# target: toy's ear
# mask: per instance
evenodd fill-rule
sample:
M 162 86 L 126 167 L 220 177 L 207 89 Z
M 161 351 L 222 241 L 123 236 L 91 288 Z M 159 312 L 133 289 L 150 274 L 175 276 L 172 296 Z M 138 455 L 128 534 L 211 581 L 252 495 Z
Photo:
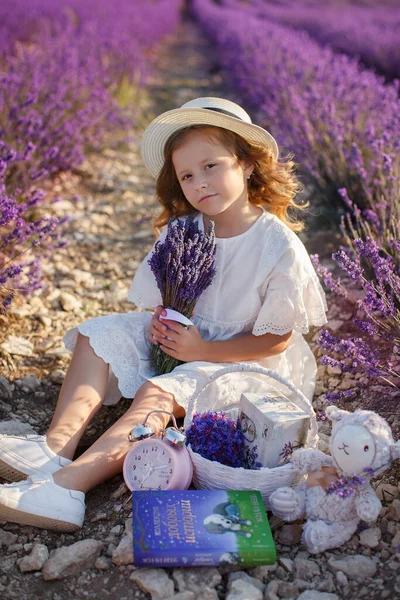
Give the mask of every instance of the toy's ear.
M 342 419 L 346 416 L 351 414 L 350 412 L 340 409 L 334 406 L 329 406 L 326 410 L 325 412 L 328 417 L 331 421 L 338 421 Z
M 400 459 L 400 441 L 399 439 L 396 443 L 390 446 L 390 451 L 391 459 L 393 460 Z

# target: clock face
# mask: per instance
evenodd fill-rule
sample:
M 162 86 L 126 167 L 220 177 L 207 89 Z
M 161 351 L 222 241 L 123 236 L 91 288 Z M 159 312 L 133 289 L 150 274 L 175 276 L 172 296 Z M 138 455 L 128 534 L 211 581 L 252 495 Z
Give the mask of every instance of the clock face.
M 174 477 L 174 472 L 176 468 L 176 458 L 174 455 L 175 449 L 159 439 L 153 438 L 136 443 L 126 456 L 124 463 L 123 472 L 125 480 L 129 488 L 136 491 L 145 490 L 162 490 L 171 489 L 172 481 Z

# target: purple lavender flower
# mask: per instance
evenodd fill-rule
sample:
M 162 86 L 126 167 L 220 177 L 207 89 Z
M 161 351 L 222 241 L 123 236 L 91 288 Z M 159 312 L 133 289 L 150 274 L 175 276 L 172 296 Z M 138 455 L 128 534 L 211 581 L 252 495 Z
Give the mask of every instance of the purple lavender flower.
M 280 456 L 281 456 L 283 460 L 288 460 L 294 451 L 296 449 L 300 447 L 300 445 L 298 442 L 294 442 L 288 441 L 290 442 L 285 443 L 282 450 L 279 455 Z
M 326 489 L 326 494 L 328 495 L 335 494 L 342 498 L 347 498 L 351 496 L 355 493 L 357 489 L 365 484 L 365 479 L 357 475 L 352 475 L 348 476 L 344 476 L 340 477 L 335 481 L 330 483 L 330 484 Z
M 192 423 L 186 434 L 186 444 L 191 446 L 192 450 L 211 461 L 215 461 L 228 466 L 239 467 L 243 466 L 244 450 L 244 437 L 240 427 L 239 421 L 228 417 L 225 412 L 217 412 L 210 411 L 203 413 L 194 413 Z
M 170 220 L 167 227 L 167 234 L 164 242 L 158 241 L 148 262 L 153 273 L 162 297 L 164 307 L 173 309 L 190 318 L 194 310 L 195 304 L 202 293 L 211 283 L 216 271 L 215 266 L 215 257 L 216 249 L 214 231 L 214 222 L 210 223 L 209 231 L 203 233 L 199 228 L 193 217 L 189 216 L 185 219 Z M 151 360 L 158 374 L 168 373 L 181 362 L 167 355 L 157 346 L 153 345 L 151 352 Z

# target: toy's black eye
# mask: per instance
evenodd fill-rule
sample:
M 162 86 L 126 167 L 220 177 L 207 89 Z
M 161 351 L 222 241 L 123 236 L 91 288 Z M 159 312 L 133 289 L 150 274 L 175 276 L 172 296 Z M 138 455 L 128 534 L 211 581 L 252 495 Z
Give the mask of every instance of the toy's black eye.
M 369 448 L 369 446 L 367 445 L 365 446 L 364 447 L 364 452 L 368 452 Z

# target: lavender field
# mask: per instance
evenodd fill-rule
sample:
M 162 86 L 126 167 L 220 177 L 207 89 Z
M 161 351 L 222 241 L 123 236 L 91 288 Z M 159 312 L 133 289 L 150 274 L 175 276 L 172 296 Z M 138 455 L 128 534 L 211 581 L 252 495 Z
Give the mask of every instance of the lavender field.
M 335 203 L 342 222 L 343 243 L 347 243 L 347 249 L 338 251 L 333 257 L 352 286 L 355 282 L 362 293 L 355 302 L 355 312 L 353 320 L 357 333 L 346 341 L 322 334 L 319 341 L 322 347 L 334 356 L 323 356 L 324 364 L 340 368 L 342 372 L 355 372 L 362 368 L 373 377 L 382 378 L 394 387 L 399 383 L 400 299 L 400 205 L 399 192 L 400 170 L 400 115 L 399 82 L 385 83 L 384 79 L 361 65 L 355 58 L 337 54 L 329 47 L 319 45 L 305 32 L 286 27 L 259 14 L 260 2 L 250 3 L 228 2 L 217 5 L 210 0 L 193 0 L 196 17 L 218 46 L 220 58 L 240 96 L 256 111 L 259 119 L 279 140 L 284 152 L 294 152 L 306 181 L 329 204 Z M 344 282 L 339 286 L 326 268 L 318 266 L 318 257 L 313 259 L 328 288 L 340 297 L 351 298 Z M 378 351 L 378 341 L 395 350 L 390 359 Z M 333 401 L 352 394 L 345 390 L 328 396 Z
M 157 210 L 154 182 L 140 161 L 139 146 L 142 129 L 153 116 L 198 96 L 214 95 L 229 98 L 243 105 L 255 122 L 269 129 L 278 141 L 282 157 L 294 155 L 311 209 L 303 239 L 326 291 L 329 309 L 327 326 L 307 336 L 319 363 L 314 405 L 319 421 L 320 448 L 327 451 L 330 428 L 323 411 L 332 401 L 349 410 L 371 408 L 389 420 L 395 439 L 400 437 L 400 79 L 400 14 L 397 0 L 326 0 L 190 0 L 16 0 L 0 3 L 0 419 L 15 421 L 27 430 L 46 431 L 70 358 L 61 341 L 66 329 L 90 317 L 135 310 L 125 299 L 133 275 L 154 241 L 150 220 Z M 314 561 L 302 553 L 298 525 L 274 523 L 279 556 L 285 559 L 274 570 L 239 572 L 215 568 L 186 575 L 161 570 L 148 579 L 132 566 L 129 497 L 121 476 L 113 479 L 88 496 L 88 518 L 81 533 L 67 536 L 6 526 L 0 543 L 0 591 L 4 598 L 37 596 L 50 600 L 109 597 L 166 600 L 238 600 L 239 578 L 243 578 L 247 600 L 293 598 L 301 600 L 380 599 L 400 594 L 400 528 L 399 469 L 394 466 L 374 484 L 385 506 L 376 525 L 357 533 L 339 552 L 325 553 Z M 18 562 L 37 542 L 53 550 L 86 539 L 102 540 L 104 548 L 94 567 L 79 567 L 76 574 L 57 582 L 43 582 L 40 571 L 22 574 Z M 126 398 L 115 408 L 104 407 L 82 442 L 88 445 L 130 405 Z M 331 565 L 343 558 L 340 568 Z
M 46 206 L 55 196 L 47 198 L 37 187 L 43 180 L 78 167 L 89 151 L 113 143 L 134 125 L 138 109 L 138 89 L 145 84 L 149 66 L 146 51 L 177 25 L 181 0 L 99 2 L 95 0 L 59 2 L 55 3 L 50 0 L 17 0 L 11 5 L 3 2 L 0 7 L 0 192 L 0 225 L 2 234 L 0 244 L 0 285 L 4 286 L 0 296 L 3 310 L 11 304 L 15 287 L 29 293 L 40 287 L 40 260 L 36 250 L 40 245 L 46 252 L 60 246 L 59 237 L 62 224 L 46 214 Z

